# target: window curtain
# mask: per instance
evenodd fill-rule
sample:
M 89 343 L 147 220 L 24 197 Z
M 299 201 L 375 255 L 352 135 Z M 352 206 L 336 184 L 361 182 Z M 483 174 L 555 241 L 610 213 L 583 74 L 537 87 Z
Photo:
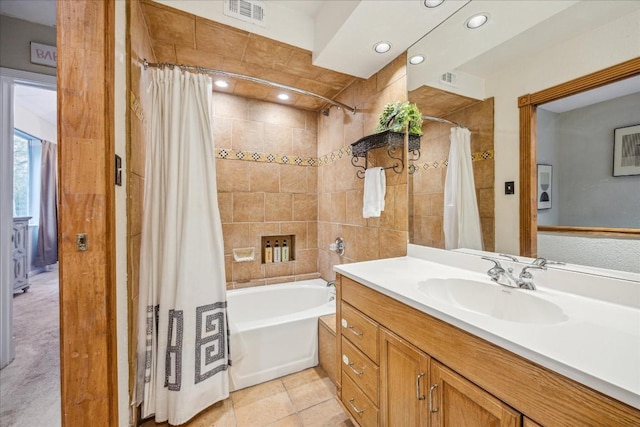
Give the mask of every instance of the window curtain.
M 57 213 L 57 144 L 43 139 L 42 144 L 41 177 L 39 223 L 37 244 L 34 265 L 40 267 L 55 264 L 58 260 L 58 255 L 57 224 L 58 220 Z
M 142 237 L 140 260 L 140 299 L 138 326 L 138 360 L 136 384 L 137 403 L 142 402 L 142 417 L 154 415 L 157 422 L 168 422 L 173 425 L 182 424 L 207 407 L 229 396 L 228 363 L 228 328 L 222 228 L 218 206 L 212 125 L 212 79 L 207 76 L 185 72 L 176 68 L 153 70 L 152 107 L 150 116 L 151 136 L 147 147 Z
M 445 249 L 465 248 L 483 250 L 482 234 L 474 180 L 470 142 L 470 132 L 467 128 L 456 127 L 451 129 L 450 140 L 450 148 L 445 183 L 443 228 L 445 236 Z

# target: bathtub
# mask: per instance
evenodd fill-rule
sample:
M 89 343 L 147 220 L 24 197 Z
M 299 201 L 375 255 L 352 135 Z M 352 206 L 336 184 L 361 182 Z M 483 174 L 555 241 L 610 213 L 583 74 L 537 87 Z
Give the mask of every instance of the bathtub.
M 302 281 L 276 285 L 261 286 L 227 291 L 230 332 L 230 357 L 232 364 L 229 370 L 231 390 L 237 390 L 318 365 L 318 317 L 329 314 L 335 313 L 335 288 L 326 286 L 326 281 L 320 279 Z

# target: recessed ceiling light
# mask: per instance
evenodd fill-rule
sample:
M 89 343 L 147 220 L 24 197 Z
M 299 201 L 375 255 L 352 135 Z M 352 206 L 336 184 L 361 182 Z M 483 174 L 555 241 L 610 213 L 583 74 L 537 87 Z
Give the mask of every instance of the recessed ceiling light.
M 391 48 L 391 44 L 388 42 L 383 41 L 376 43 L 373 48 L 375 52 L 380 53 L 384 53 L 388 52 Z
M 218 87 L 223 88 L 227 88 L 229 86 L 228 82 L 227 82 L 223 80 L 217 80 L 213 83 Z
M 480 27 L 487 23 L 489 19 L 489 14 L 487 13 L 480 13 L 471 17 L 465 21 L 465 27 L 471 29 L 475 29 Z
M 413 65 L 417 65 L 420 64 L 425 61 L 425 57 L 422 55 L 414 55 L 409 59 L 409 63 Z
M 281 93 L 276 96 L 281 100 L 287 100 L 289 99 L 289 95 L 285 93 Z
M 424 0 L 423 4 L 428 8 L 434 8 L 439 6 L 445 1 L 443 0 Z

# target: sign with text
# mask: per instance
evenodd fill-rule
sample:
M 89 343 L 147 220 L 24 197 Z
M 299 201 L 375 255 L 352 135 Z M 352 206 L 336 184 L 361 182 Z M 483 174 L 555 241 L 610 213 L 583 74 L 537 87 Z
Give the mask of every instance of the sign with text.
M 43 65 L 53 67 L 57 67 L 57 48 L 54 46 L 49 46 L 33 42 L 31 42 L 31 63 Z

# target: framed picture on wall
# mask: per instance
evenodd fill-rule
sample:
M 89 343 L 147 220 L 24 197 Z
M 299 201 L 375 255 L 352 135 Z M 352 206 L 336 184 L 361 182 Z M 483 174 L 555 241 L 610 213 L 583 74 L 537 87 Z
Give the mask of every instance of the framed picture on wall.
M 552 181 L 552 166 L 544 164 L 537 164 L 537 207 L 539 210 L 544 209 L 550 209 L 552 206 L 552 189 L 551 185 Z
M 640 175 L 640 124 L 631 126 L 615 129 L 614 134 L 614 151 L 613 176 L 617 176 Z

